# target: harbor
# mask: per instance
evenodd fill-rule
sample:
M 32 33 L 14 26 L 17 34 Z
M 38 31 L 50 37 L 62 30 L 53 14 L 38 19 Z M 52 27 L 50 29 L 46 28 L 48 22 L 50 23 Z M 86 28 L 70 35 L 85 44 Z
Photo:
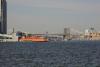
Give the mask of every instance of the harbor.
M 100 0 L 0 0 L 0 67 L 100 67 L 100 8 Z
M 64 28 L 64 30 L 63 34 L 58 34 L 60 33 L 56 34 L 52 34 L 48 33 L 42 34 L 38 33 L 40 34 L 34 34 L 30 33 L 32 34 L 25 32 L 21 32 L 17 31 L 19 32 L 14 32 L 14 29 L 13 32 L 8 35 L 9 34 L 0 34 L 0 42 L 46 42 L 50 41 L 49 42 L 54 41 L 58 42 L 56 41 L 63 41 L 78 40 L 100 40 L 100 32 L 93 30 L 92 31 L 90 27 L 90 29 L 87 29 L 83 32 L 85 33 L 79 33 L 75 34 L 71 33 L 71 32 L 70 28 Z
M 85 29 L 80 31 L 80 30 L 74 28 L 73 26 L 69 27 L 69 24 L 63 24 L 66 25 L 61 27 L 61 28 L 54 26 L 54 28 L 51 27 L 45 31 L 49 31 L 47 32 L 42 31 L 42 33 L 36 33 L 34 32 L 38 30 L 36 29 L 40 29 L 40 31 L 37 32 L 40 32 L 41 31 L 41 28 L 38 28 L 40 24 L 36 25 L 38 26 L 33 27 L 28 29 L 28 27 L 27 25 L 29 25 L 30 21 L 29 23 L 27 22 L 26 22 L 27 24 L 26 26 L 21 26 L 21 28 L 23 28 L 27 29 L 29 30 L 28 31 L 20 29 L 20 31 L 18 30 L 15 31 L 16 28 L 19 28 L 17 27 L 12 29 L 13 30 L 8 33 L 9 29 L 8 31 L 7 27 L 9 24 L 7 21 L 7 17 L 8 19 L 7 14 L 8 13 L 7 6 L 7 1 L 5 0 L 0 0 L 1 9 L 0 10 L 1 10 L 0 15 L 0 42 L 46 42 L 57 41 L 55 42 L 63 41 L 78 40 L 100 40 L 100 33 L 98 29 L 97 31 L 95 27 L 91 25 L 87 28 L 86 27 L 86 31 Z M 46 29 L 47 28 L 50 26 L 48 25 L 45 27 L 42 26 L 42 28 Z M 55 31 L 49 32 L 50 30 L 51 28 L 51 30 L 56 29 Z M 61 32 L 58 32 L 59 30 L 59 28 Z M 44 25 L 46 24 L 42 24 L 40 25 Z M 52 32 L 56 32 L 57 33 L 54 33 Z M 24 25 L 24 24 L 25 23 L 21 24 Z M 34 21 L 33 19 L 32 22 Z M 35 29 L 33 30 L 30 29 Z M 35 21 L 34 23 L 36 23 Z M 53 25 L 55 25 L 54 23 Z M 58 31 L 56 31 L 57 29 Z M 32 33 L 33 32 L 35 33 Z

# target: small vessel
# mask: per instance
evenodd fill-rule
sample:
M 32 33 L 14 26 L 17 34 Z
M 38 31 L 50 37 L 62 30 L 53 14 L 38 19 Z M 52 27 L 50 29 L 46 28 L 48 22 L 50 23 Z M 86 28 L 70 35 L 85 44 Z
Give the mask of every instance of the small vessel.
M 27 36 L 25 37 L 26 36 L 19 38 L 19 41 L 22 42 L 48 42 L 48 39 L 44 37 L 40 36 Z

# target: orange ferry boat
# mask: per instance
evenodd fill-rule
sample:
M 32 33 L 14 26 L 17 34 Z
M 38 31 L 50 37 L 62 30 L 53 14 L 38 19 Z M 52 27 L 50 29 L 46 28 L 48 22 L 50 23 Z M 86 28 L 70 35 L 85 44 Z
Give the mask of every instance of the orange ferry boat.
M 48 39 L 44 37 L 40 36 L 26 36 L 28 37 L 23 37 L 19 38 L 19 41 L 24 42 L 48 42 Z

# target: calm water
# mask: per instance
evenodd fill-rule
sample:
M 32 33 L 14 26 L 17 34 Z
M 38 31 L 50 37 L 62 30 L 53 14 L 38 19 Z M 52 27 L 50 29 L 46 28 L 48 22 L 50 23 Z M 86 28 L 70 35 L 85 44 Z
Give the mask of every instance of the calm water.
M 98 41 L 71 41 L 67 42 L 55 42 L 39 43 L 0 43 L 0 67 L 100 67 L 100 42 Z

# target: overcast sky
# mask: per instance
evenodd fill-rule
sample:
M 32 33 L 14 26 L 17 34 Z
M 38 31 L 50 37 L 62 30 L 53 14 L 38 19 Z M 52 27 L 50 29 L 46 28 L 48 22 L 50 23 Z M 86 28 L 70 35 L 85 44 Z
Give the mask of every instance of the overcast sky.
M 67 27 L 71 27 L 77 30 L 81 30 L 81 31 L 92 26 L 93 27 L 94 27 L 98 30 L 100 30 L 100 0 L 7 0 L 8 10 L 8 32 L 10 32 L 13 27 L 17 30 L 15 31 L 24 31 L 34 33 L 42 33 L 47 31 L 51 33 L 52 32 L 63 32 L 63 28 Z

